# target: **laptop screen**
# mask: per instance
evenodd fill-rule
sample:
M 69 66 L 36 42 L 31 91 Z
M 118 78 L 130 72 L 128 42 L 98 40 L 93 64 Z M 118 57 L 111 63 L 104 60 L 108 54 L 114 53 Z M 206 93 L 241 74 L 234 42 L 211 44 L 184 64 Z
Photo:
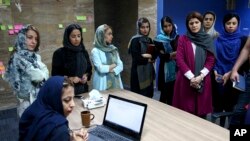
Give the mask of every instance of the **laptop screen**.
M 108 126 L 111 126 L 119 130 L 119 129 L 126 132 L 132 132 L 132 134 L 137 134 L 139 137 L 141 134 L 144 122 L 147 106 L 146 104 L 133 101 L 119 97 L 113 95 L 109 95 L 108 101 L 106 109 L 104 119 L 104 123 L 102 124 L 108 124 Z

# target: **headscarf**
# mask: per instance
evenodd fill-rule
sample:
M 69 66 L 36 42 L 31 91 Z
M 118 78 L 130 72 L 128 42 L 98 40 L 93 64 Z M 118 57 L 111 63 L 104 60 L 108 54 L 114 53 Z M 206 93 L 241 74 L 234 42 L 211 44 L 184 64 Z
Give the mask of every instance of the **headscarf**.
M 139 18 L 136 24 L 137 30 L 137 34 L 132 37 L 129 42 L 128 47 L 128 53 L 131 54 L 131 44 L 132 40 L 136 38 L 141 38 L 139 39 L 140 45 L 141 46 L 137 46 L 141 48 L 141 54 L 142 54 L 146 53 L 147 49 L 148 46 L 146 45 L 150 44 L 151 39 L 148 36 L 150 32 L 151 29 L 149 20 L 147 18 L 143 17 L 142 17 L 140 18 Z M 138 65 L 136 69 L 137 69 L 137 74 L 139 82 L 139 85 L 141 90 L 146 88 L 152 84 L 154 78 L 154 74 L 153 65 L 152 63 L 148 63 L 144 65 Z M 142 35 L 140 31 L 140 27 L 141 27 L 143 23 L 148 23 L 149 25 L 149 31 L 147 35 Z
M 33 26 L 29 24 L 27 25 L 22 27 L 22 28 L 19 32 L 15 41 L 15 44 L 13 53 L 9 60 L 8 65 L 6 69 L 6 73 L 4 75 L 4 79 L 9 82 L 12 87 L 15 91 L 18 97 L 21 98 L 25 99 L 29 99 L 29 92 L 25 91 L 27 90 L 27 88 L 25 89 L 21 88 L 19 83 L 20 83 L 24 80 L 21 80 L 20 71 L 22 74 L 22 71 L 29 67 L 33 66 L 35 68 L 39 69 L 39 66 L 37 62 L 38 60 L 36 53 L 39 49 L 39 44 L 40 40 L 39 39 L 39 34 L 38 37 L 38 43 L 34 51 L 28 50 L 26 43 L 26 35 L 29 29 L 30 30 L 36 30 Z M 21 64 L 17 63 L 19 62 L 23 63 Z M 35 32 L 38 34 L 38 32 L 36 31 Z
M 116 47 L 112 44 L 107 44 L 105 40 L 105 34 L 106 30 L 110 28 L 107 24 L 103 24 L 98 27 L 95 34 L 94 43 L 93 42 L 94 47 L 104 52 L 107 59 L 107 61 L 105 65 L 117 64 L 118 58 L 118 51 L 117 47 Z M 120 85 L 119 76 L 114 74 L 115 73 L 107 73 L 107 89 L 116 88 L 120 88 Z
M 218 72 L 218 73 L 222 75 L 225 73 L 226 73 L 231 70 L 239 55 L 241 48 L 241 39 L 242 35 L 240 29 L 240 20 L 238 16 L 238 15 L 228 13 L 230 14 L 228 14 L 224 16 L 223 25 L 223 29 L 221 34 L 217 39 L 215 43 L 217 56 L 220 56 L 220 59 L 217 59 L 216 62 L 215 68 Z M 228 33 L 225 28 L 225 23 L 234 17 L 237 17 L 238 22 L 238 26 L 236 31 L 232 33 Z
M 208 34 L 214 39 L 218 36 L 218 32 L 216 31 L 214 25 L 215 27 L 216 18 L 216 14 L 215 13 L 211 11 L 207 11 L 204 15 L 203 17 L 205 17 L 205 15 L 209 14 L 213 15 L 214 19 L 213 23 L 211 27 L 207 32 L 207 34 Z
M 167 16 L 166 16 L 162 18 L 161 21 L 160 25 L 161 29 L 160 30 L 160 34 L 157 35 L 156 39 L 161 41 L 162 42 L 170 42 L 170 41 L 175 39 L 178 34 L 177 32 L 177 28 L 175 24 L 173 22 L 171 18 Z M 168 22 L 168 23 L 172 24 L 172 30 L 170 34 L 170 36 L 166 35 L 166 34 L 163 29 L 164 28 L 163 25 L 164 27 L 164 22 Z
M 76 72 L 72 74 L 76 74 L 78 77 L 82 78 L 83 74 L 86 73 L 87 67 L 87 62 L 86 55 L 85 55 L 87 52 L 83 43 L 82 30 L 82 28 L 77 24 L 71 24 L 65 29 L 63 41 L 63 46 L 68 50 L 66 57 L 69 60 L 73 60 L 70 58 L 76 58 L 75 62 L 70 62 L 76 65 L 68 65 L 70 66 L 74 66 L 76 67 L 72 67 L 70 72 Z M 81 35 L 81 41 L 79 45 L 80 46 L 76 46 L 72 45 L 69 38 L 72 31 L 76 29 L 79 30 Z
M 203 29 L 203 20 L 201 14 L 197 12 L 194 12 L 188 15 L 186 19 L 186 25 L 187 29 L 188 29 L 186 34 L 189 39 L 196 45 L 195 58 L 195 76 L 197 76 L 199 75 L 201 70 L 203 69 L 206 58 L 206 51 L 208 51 L 214 54 L 214 44 L 212 39 L 210 35 L 206 34 Z M 201 26 L 200 30 L 196 33 L 191 32 L 191 31 L 188 24 L 190 19 L 193 19 L 191 18 L 196 18 L 201 22 Z
M 171 53 L 173 52 L 173 48 L 170 43 L 173 40 L 177 37 L 177 31 L 176 26 L 173 22 L 173 21 L 170 17 L 166 16 L 161 19 L 160 28 L 161 26 L 160 34 L 158 34 L 154 40 L 160 42 L 162 42 L 164 46 L 165 53 Z M 167 82 L 175 80 L 176 66 L 176 62 L 174 60 L 170 60 L 170 61 L 164 63 L 164 78 L 165 82 Z M 171 24 L 172 26 L 172 30 L 169 37 L 166 33 L 165 34 L 163 27 L 164 29 L 164 22 L 167 22 Z
M 35 139 L 38 141 L 42 141 L 46 140 L 49 135 L 52 131 L 52 130 L 61 125 L 64 124 L 68 125 L 68 121 L 64 115 L 62 102 L 61 100 L 64 77 L 60 76 L 53 76 L 46 81 L 43 87 L 39 91 L 37 99 L 33 102 L 31 106 L 26 109 L 21 118 L 19 122 L 19 140 L 28 141 L 34 140 Z
M 139 18 L 136 23 L 136 33 L 137 31 L 136 35 L 133 36 L 130 40 L 128 46 L 128 52 L 130 55 L 131 51 L 131 46 L 130 48 L 131 44 L 131 41 L 135 38 L 143 37 L 147 38 L 149 34 L 151 29 L 149 20 L 147 18 L 143 17 L 141 18 Z M 140 31 L 140 27 L 141 27 L 143 23 L 148 23 L 149 25 L 149 31 L 147 36 L 146 34 L 146 36 L 141 34 Z

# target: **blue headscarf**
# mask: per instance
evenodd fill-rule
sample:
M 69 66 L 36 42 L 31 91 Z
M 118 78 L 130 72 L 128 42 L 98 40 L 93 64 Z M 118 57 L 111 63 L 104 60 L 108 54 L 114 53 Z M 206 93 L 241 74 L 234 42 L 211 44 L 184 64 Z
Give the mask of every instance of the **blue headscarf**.
M 19 141 L 32 141 L 30 140 L 42 141 L 46 140 L 49 135 L 52 131 L 54 129 L 59 126 L 63 124 L 67 124 L 68 126 L 68 122 L 65 116 L 64 117 L 63 107 L 61 99 L 64 77 L 60 76 L 54 76 L 50 78 L 49 78 L 44 85 L 40 90 L 38 94 L 38 97 L 35 102 L 33 102 L 31 106 L 26 109 L 21 118 L 19 124 Z
M 222 31 L 220 36 L 217 39 L 215 43 L 216 47 L 217 58 L 218 57 L 220 58 L 216 60 L 215 69 L 218 73 L 222 75 L 230 71 L 234 65 L 239 55 L 241 48 L 241 39 L 242 35 L 240 29 L 240 22 L 238 18 L 238 26 L 236 31 L 232 33 L 228 33 L 225 29 L 225 24 L 228 20 L 224 20 L 223 23 L 223 31 Z M 234 17 L 236 15 L 232 14 L 229 14 L 224 17 L 232 16 L 228 18 L 229 20 Z

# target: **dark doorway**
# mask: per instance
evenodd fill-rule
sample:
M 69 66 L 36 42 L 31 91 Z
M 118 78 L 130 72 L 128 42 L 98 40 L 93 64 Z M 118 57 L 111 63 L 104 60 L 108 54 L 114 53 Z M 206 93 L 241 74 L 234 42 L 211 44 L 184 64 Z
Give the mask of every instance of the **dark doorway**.
M 118 49 L 120 54 L 121 60 L 122 60 L 124 65 L 124 69 L 121 76 L 122 76 L 122 80 L 125 88 L 130 85 L 129 84 L 130 76 L 131 56 L 128 55 L 127 47 L 130 39 L 135 33 L 136 35 L 136 23 L 138 16 L 138 0 L 128 0 L 124 1 L 112 0 L 94 0 L 94 8 L 95 26 L 95 30 L 99 25 L 106 24 L 107 24 L 111 26 L 113 30 L 113 43 Z

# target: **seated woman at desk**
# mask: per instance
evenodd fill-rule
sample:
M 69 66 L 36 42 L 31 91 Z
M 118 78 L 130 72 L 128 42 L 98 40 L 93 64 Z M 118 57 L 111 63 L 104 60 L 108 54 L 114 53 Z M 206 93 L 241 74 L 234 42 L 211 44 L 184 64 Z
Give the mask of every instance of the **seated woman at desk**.
M 66 117 L 71 113 L 75 105 L 73 97 L 74 97 L 74 90 L 73 83 L 67 78 L 60 76 L 55 76 L 48 79 L 40 90 L 38 94 L 37 100 L 28 108 L 26 109 L 21 118 L 19 124 L 19 141 L 29 141 L 33 140 L 40 141 L 68 141 L 72 140 L 77 141 L 86 141 L 88 137 L 88 133 L 82 130 L 77 132 L 73 132 L 70 135 L 68 124 Z
M 91 52 L 92 59 L 94 66 L 95 69 L 93 79 L 93 88 L 99 90 L 104 90 L 117 88 L 115 89 L 123 89 L 123 85 L 121 79 L 120 73 L 122 72 L 123 68 L 123 63 L 120 59 L 117 47 L 115 47 L 112 43 L 113 36 L 111 27 L 106 24 L 103 24 L 98 27 L 95 34 L 94 45 L 94 47 Z

